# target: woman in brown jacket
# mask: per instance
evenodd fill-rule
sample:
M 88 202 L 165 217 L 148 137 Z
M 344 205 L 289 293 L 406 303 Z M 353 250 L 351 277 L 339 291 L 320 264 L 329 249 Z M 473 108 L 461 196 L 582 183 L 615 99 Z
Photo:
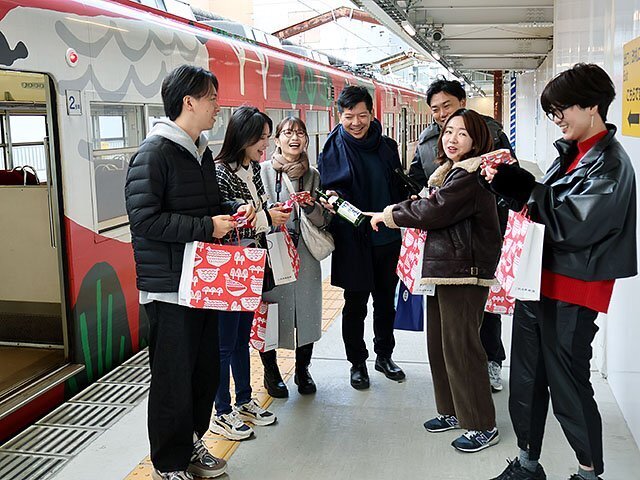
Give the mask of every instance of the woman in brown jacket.
M 481 343 L 479 332 L 489 288 L 494 282 L 494 275 L 502 243 L 495 200 L 479 183 L 476 176 L 481 162 L 479 156 L 492 150 L 492 139 L 488 128 L 481 116 L 472 110 L 460 109 L 450 116 L 444 126 L 438 142 L 438 155 L 441 164 L 428 180 L 432 193 L 428 198 L 407 201 L 386 207 L 383 213 L 375 213 L 370 223 L 375 230 L 380 222 L 391 228 L 409 227 L 427 230 L 428 234 L 424 252 L 421 283 L 436 284 L 435 296 L 429 296 L 427 302 L 427 343 L 438 415 L 423 425 L 430 432 L 442 432 L 462 427 L 468 431 L 451 443 L 453 447 L 462 452 L 477 452 L 498 442 L 499 438 L 487 371 L 487 358 Z

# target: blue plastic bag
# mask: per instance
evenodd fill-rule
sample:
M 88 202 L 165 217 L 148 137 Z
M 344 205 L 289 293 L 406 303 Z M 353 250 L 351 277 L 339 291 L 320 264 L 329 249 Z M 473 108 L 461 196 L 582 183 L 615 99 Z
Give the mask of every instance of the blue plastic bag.
M 424 327 L 424 314 L 423 309 L 424 295 L 412 295 L 406 287 L 403 282 L 399 282 L 400 285 L 397 299 L 396 314 L 394 324 L 394 329 L 413 331 L 423 331 Z

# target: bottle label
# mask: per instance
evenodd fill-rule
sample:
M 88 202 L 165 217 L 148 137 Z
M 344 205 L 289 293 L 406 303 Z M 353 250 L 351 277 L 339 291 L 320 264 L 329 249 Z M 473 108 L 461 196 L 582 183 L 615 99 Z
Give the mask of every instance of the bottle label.
M 337 213 L 344 218 L 350 222 L 355 224 L 362 212 L 349 203 L 344 201 L 338 208 Z

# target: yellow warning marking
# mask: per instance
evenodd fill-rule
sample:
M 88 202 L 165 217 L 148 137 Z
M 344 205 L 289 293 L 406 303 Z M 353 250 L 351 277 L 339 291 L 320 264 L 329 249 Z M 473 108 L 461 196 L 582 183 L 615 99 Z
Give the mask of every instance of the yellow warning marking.
M 326 332 L 340 312 L 344 303 L 342 289 L 332 286 L 328 278 L 322 284 L 323 297 L 322 330 Z M 268 408 L 274 399 L 266 391 L 263 385 L 263 371 L 258 352 L 252 349 L 250 357 L 251 373 L 251 385 L 254 397 L 263 408 Z M 204 438 L 205 445 L 214 456 L 228 460 L 242 442 L 228 440 L 208 431 Z M 285 382 L 292 376 L 295 366 L 295 353 L 290 350 L 278 349 L 277 354 L 279 368 Z M 151 478 L 152 464 L 148 455 L 128 475 L 124 480 L 138 480 Z M 233 379 L 231 379 L 230 391 L 234 392 Z

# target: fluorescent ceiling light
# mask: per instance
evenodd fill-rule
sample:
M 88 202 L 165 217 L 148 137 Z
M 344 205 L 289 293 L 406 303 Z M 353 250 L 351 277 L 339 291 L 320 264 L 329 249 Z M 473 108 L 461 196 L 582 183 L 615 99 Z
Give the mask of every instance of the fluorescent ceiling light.
M 402 20 L 401 23 L 402 28 L 412 37 L 416 35 L 416 31 L 414 27 L 406 20 Z

